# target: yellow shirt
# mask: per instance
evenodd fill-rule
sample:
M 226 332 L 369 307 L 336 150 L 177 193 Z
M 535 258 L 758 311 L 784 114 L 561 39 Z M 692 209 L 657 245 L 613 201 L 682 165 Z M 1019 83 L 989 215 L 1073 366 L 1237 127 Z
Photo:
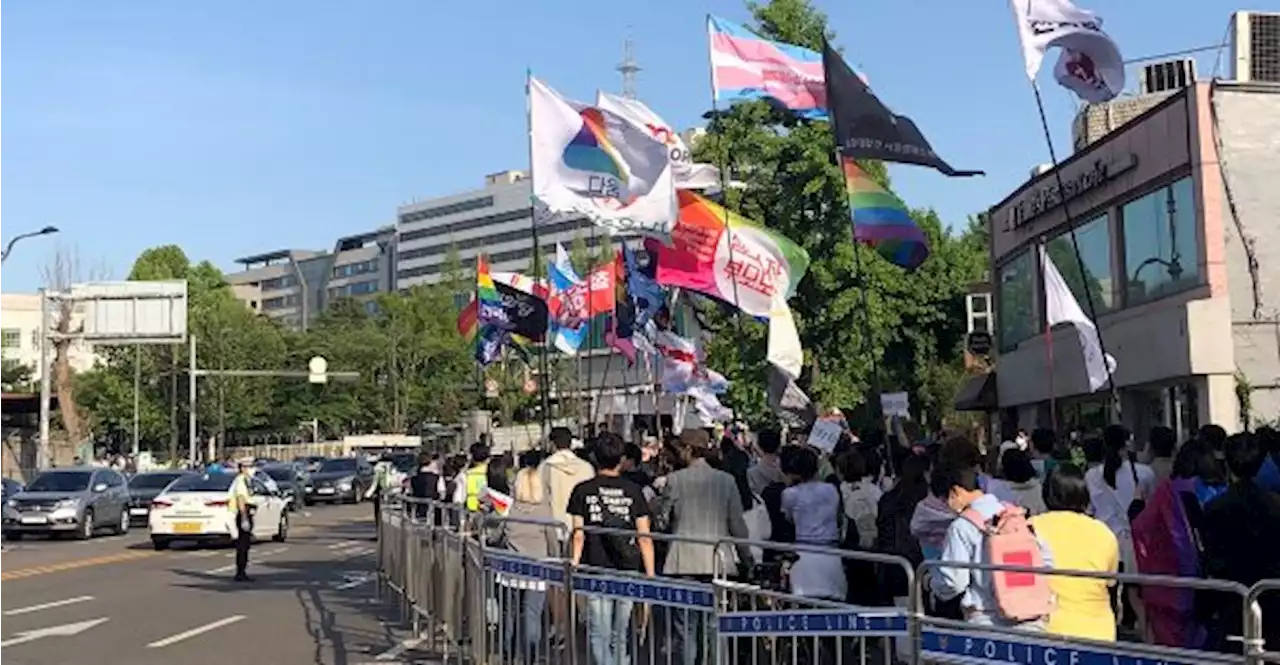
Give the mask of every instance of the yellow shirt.
M 250 502 L 251 496 L 248 479 L 243 474 L 238 474 L 231 484 L 230 493 L 230 498 L 228 505 L 232 512 L 236 513 L 240 512 L 241 507 L 246 505 Z
M 1086 515 L 1068 511 L 1053 511 L 1031 518 L 1036 535 L 1049 546 L 1055 569 L 1116 573 L 1119 563 L 1119 548 L 1117 538 L 1104 523 Z M 1046 626 L 1046 632 L 1053 634 L 1107 641 L 1116 641 L 1116 622 L 1109 594 L 1108 580 L 1061 576 L 1050 576 L 1050 586 L 1056 597 L 1056 606 Z

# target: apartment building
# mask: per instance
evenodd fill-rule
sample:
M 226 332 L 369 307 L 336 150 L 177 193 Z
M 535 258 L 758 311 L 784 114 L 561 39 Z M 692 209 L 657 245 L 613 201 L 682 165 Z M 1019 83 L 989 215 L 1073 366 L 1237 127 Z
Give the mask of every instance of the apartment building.
M 340 238 L 331 251 L 287 249 L 245 257 L 237 260 L 242 270 L 228 274 L 226 279 L 234 294 L 251 309 L 277 320 L 289 327 L 304 329 L 333 301 L 349 297 L 363 301 L 371 312 L 375 306 L 373 295 L 395 289 L 395 230 L 389 226 L 373 231 Z
M 15 294 L 8 293 L 0 295 L 0 312 L 2 319 L 0 326 L 0 361 L 6 369 L 20 364 L 31 368 L 31 378 L 37 382 L 40 378 L 40 338 L 41 300 L 39 294 Z M 77 372 L 89 370 L 96 364 L 98 357 L 91 344 L 77 338 L 70 344 L 69 357 L 72 369 Z M 73 311 L 73 327 L 84 317 L 84 304 L 78 304 Z M 54 315 L 51 310 L 51 323 Z

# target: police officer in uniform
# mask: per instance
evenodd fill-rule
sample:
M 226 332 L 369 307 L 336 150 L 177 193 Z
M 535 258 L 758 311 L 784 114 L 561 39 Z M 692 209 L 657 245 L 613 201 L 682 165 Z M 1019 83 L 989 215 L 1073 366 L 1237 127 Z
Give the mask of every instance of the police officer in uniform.
M 231 485 L 228 505 L 235 516 L 237 527 L 237 534 L 235 542 L 235 582 L 252 582 L 246 571 L 253 530 L 253 506 L 251 502 L 252 493 L 249 482 L 253 472 L 253 465 L 248 460 L 240 460 L 238 467 L 238 472 Z
M 474 443 L 469 450 L 472 464 L 462 475 L 462 482 L 457 485 L 453 499 L 454 503 L 463 504 L 468 511 L 475 512 L 480 510 L 480 502 L 484 495 L 487 485 L 490 450 L 488 446 L 482 443 Z

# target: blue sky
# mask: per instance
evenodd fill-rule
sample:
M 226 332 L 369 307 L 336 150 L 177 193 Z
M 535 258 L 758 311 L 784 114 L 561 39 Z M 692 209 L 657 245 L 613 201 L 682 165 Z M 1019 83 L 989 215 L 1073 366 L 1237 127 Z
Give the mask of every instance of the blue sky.
M 29 291 L 40 286 L 40 270 L 58 245 L 76 250 L 81 264 L 122 279 L 139 251 L 158 244 L 179 243 L 193 259 L 208 259 L 228 270 L 236 257 L 287 247 L 327 249 L 337 237 L 391 223 L 400 204 L 478 187 L 484 174 L 527 165 L 523 80 L 526 66 L 566 95 L 588 99 L 596 88 L 619 89 L 618 63 L 627 34 L 635 39 L 640 96 L 678 128 L 696 123 L 709 104 L 705 13 L 746 22 L 747 9 L 737 0 L 670 0 L 609 4 L 579 0 L 474 2 L 454 0 L 305 0 L 178 2 L 170 0 L 44 0 L 3 3 L 3 237 L 52 223 L 63 229 L 58 238 L 23 241 L 4 267 L 4 292 Z M 1005 0 L 819 0 L 850 62 L 867 73 L 877 93 L 897 111 L 913 117 L 941 154 L 957 168 L 984 168 L 987 178 L 951 180 L 917 167 L 891 169 L 898 193 L 913 206 L 934 207 L 953 225 L 998 200 L 1024 180 L 1030 166 L 1048 161 Z M 1129 58 L 1218 43 L 1225 35 L 1231 3 L 1154 0 L 1088 0 Z M 1068 149 L 1073 100 L 1051 82 L 1049 59 L 1042 77 L 1060 154 Z M 1213 72 L 1214 53 L 1201 57 L 1202 78 Z

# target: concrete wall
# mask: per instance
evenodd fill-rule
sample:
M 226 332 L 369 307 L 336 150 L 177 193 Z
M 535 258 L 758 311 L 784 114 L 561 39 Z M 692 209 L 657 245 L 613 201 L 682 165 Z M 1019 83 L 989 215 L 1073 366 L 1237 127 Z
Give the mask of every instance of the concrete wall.
M 1229 288 L 1230 316 L 1236 368 L 1252 388 L 1249 409 L 1253 422 L 1280 420 L 1280 88 L 1275 86 L 1218 84 L 1201 102 L 1201 114 L 1205 122 L 1205 153 L 1220 158 L 1212 163 L 1206 160 L 1206 188 L 1223 221 L 1219 230 L 1224 248 L 1224 268 Z

